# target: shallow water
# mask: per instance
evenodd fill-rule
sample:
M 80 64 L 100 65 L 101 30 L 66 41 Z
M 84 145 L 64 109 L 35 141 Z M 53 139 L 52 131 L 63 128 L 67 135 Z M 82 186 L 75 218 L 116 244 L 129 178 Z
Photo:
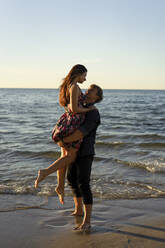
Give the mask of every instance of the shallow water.
M 164 182 L 165 171 L 165 91 L 131 90 L 104 90 L 104 100 L 97 105 L 101 115 L 101 124 L 98 129 L 96 140 L 96 155 L 94 160 L 91 180 L 91 184 L 93 193 L 96 198 L 113 199 L 133 199 L 157 197 L 165 197 L 165 180 Z M 55 195 L 56 174 L 53 174 L 46 179 L 38 190 L 34 189 L 33 185 L 39 168 L 45 168 L 55 160 L 60 155 L 60 151 L 57 145 L 55 145 L 51 139 L 51 132 L 54 125 L 64 110 L 58 105 L 58 90 L 52 89 L 0 89 L 0 194 L 30 195 L 34 197 L 50 196 Z M 66 195 L 70 196 L 71 192 L 66 182 Z

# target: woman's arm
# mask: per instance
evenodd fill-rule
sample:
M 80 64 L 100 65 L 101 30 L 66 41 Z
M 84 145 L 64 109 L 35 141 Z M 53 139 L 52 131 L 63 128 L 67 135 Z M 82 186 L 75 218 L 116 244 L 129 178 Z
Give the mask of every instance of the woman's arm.
M 78 88 L 77 84 L 73 84 L 70 89 L 70 108 L 72 112 L 78 113 L 87 112 L 93 109 L 94 108 L 80 108 L 78 105 L 78 99 L 80 91 L 79 86 Z

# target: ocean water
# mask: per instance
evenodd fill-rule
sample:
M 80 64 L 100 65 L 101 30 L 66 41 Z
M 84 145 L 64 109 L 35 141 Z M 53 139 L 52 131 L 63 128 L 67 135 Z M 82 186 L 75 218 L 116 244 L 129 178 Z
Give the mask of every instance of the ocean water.
M 96 155 L 93 164 L 91 179 L 91 186 L 95 198 L 106 199 L 130 199 L 153 198 L 165 197 L 165 95 L 165 91 L 139 90 L 104 90 L 104 99 L 101 103 L 97 104 L 101 117 L 101 125 L 98 127 L 95 147 L 96 149 Z M 39 189 L 34 189 L 34 182 L 36 178 L 38 169 L 47 167 L 60 156 L 60 148 L 51 140 L 51 132 L 56 122 L 64 110 L 58 105 L 58 90 L 54 89 L 0 89 L 0 194 L 1 204 L 0 211 L 14 204 L 6 201 L 10 195 L 15 195 L 18 199 L 26 195 L 31 196 L 31 206 L 34 202 L 42 205 L 44 197 L 56 196 L 55 188 L 56 184 L 56 173 L 51 175 L 41 183 Z M 66 196 L 72 196 L 71 191 L 66 182 L 65 189 Z M 15 201 L 15 206 L 19 203 Z

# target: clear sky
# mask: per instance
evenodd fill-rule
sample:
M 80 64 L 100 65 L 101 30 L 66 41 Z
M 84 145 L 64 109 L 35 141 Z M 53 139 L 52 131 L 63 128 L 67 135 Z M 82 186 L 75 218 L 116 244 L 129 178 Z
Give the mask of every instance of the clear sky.
M 111 89 L 165 89 L 165 0 L 71 0 L 0 0 L 0 88 L 58 88 L 62 80 L 67 74 L 73 65 L 78 63 L 86 66 L 88 70 L 87 80 L 82 87 L 85 88 L 92 83 L 96 83 L 104 88 Z

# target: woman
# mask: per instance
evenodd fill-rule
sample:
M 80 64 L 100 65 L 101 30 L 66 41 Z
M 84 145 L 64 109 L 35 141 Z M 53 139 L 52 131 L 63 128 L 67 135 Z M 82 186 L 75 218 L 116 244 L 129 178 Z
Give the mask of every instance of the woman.
M 78 83 L 82 83 L 86 80 L 87 70 L 83 65 L 77 64 L 72 68 L 68 74 L 64 79 L 60 87 L 59 101 L 60 105 L 64 107 L 66 112 L 61 116 L 54 129 L 53 128 L 52 137 L 55 143 L 62 142 L 63 138 L 69 135 L 75 131 L 81 124 L 84 121 L 86 112 L 94 109 L 95 107 L 92 106 L 88 108 L 84 108 L 83 105 L 85 101 L 85 98 L 78 85 Z M 56 187 L 56 191 L 59 197 L 60 202 L 63 204 L 64 202 L 64 187 L 65 175 L 66 167 L 74 161 L 78 150 L 82 141 L 81 140 L 74 142 L 70 143 L 66 146 L 61 148 L 61 157 L 58 159 L 46 169 L 39 170 L 37 178 L 35 182 L 35 188 L 37 188 L 39 183 L 43 180 L 50 174 L 57 171 L 58 186 Z

